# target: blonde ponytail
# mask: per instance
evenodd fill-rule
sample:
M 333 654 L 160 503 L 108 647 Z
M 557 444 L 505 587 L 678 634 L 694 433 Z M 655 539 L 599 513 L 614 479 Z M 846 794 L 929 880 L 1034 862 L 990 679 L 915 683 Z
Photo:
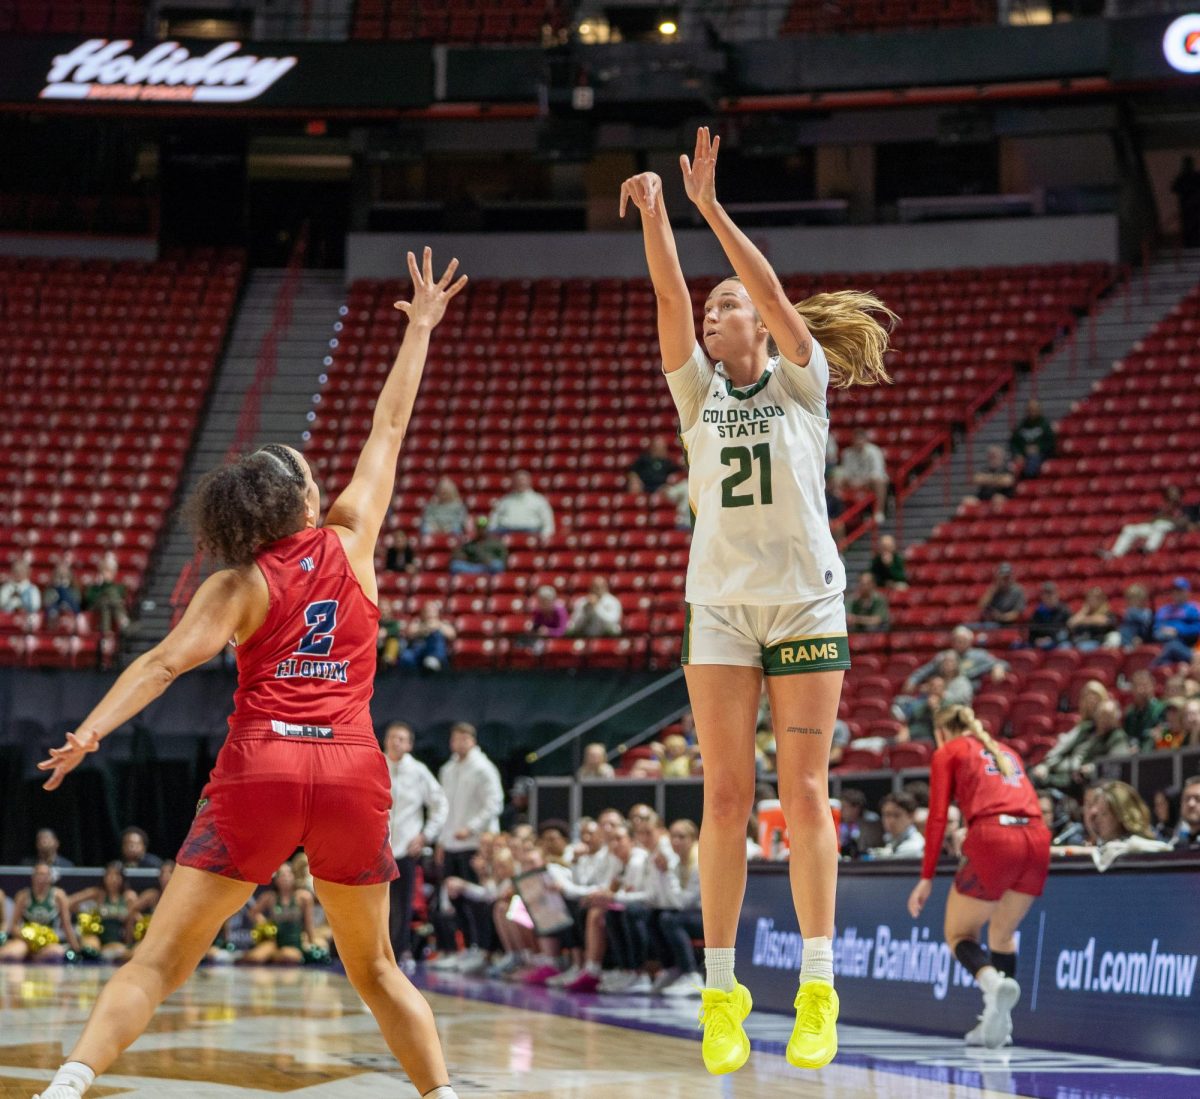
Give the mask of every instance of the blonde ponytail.
M 992 757 L 996 767 L 1005 778 L 1011 778 L 1015 773 L 1015 768 L 1011 757 L 1001 749 L 998 743 L 984 727 L 970 707 L 963 705 L 950 705 L 939 710 L 935 718 L 936 727 L 942 729 L 949 739 L 968 734 L 979 740 Z
M 891 330 L 900 318 L 873 294 L 848 290 L 814 295 L 794 305 L 815 339 L 824 349 L 829 364 L 831 384 L 837 388 L 847 388 L 853 385 L 869 385 L 892 382 L 885 365 Z M 886 327 L 874 315 L 882 315 L 887 321 Z

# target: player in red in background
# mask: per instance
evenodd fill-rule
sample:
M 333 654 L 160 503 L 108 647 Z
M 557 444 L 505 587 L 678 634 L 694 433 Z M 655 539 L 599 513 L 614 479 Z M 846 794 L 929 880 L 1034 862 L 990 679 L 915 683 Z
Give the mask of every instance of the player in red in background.
M 1051 837 L 1041 817 L 1038 796 L 1017 756 L 994 740 L 966 705 L 942 708 L 935 718 L 935 737 L 939 746 L 932 757 L 925 853 L 921 879 L 910 895 L 907 908 L 915 920 L 930 896 L 938 856 L 942 847 L 950 802 L 957 801 L 967 828 L 963 858 L 946 904 L 945 938 L 958 960 L 976 979 L 984 992 L 984 1009 L 978 1025 L 966 1035 L 966 1043 L 994 1048 L 1011 1043 L 1011 1011 L 1021 993 L 1015 977 L 1017 967 L 1016 932 L 1036 897 L 1042 894 L 1048 873 Z M 984 924 L 988 924 L 988 953 L 980 944 Z
M 200 545 L 225 566 L 201 585 L 177 627 L 159 645 L 133 662 L 94 710 L 39 767 L 52 772 L 44 787 L 52 791 L 106 735 L 139 713 L 180 675 L 217 655 L 232 638 L 237 648 L 239 682 L 228 735 L 152 922 L 135 956 L 105 985 L 79 1041 L 40 1099 L 77 1099 L 147 1027 L 157 1006 L 187 979 L 225 922 L 302 844 L 348 977 L 373 1013 L 389 1046 L 425 1099 L 454 1099 L 430 1006 L 396 966 L 388 934 L 389 882 L 397 874 L 388 839 L 391 782 L 368 712 L 375 670 L 378 617 L 374 550 L 393 492 L 397 460 L 420 381 L 432 331 L 467 278 L 453 280 L 457 259 L 435 281 L 428 247 L 421 265 L 408 253 L 413 301 L 395 304 L 409 318 L 404 340 L 376 403 L 372 427 L 350 481 L 319 528 L 320 493 L 301 454 L 274 444 L 206 475 L 191 501 Z

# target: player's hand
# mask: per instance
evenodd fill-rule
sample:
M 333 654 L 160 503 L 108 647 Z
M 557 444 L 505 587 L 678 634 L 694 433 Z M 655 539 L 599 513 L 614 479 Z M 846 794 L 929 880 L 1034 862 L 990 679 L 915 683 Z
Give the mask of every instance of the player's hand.
M 680 161 L 686 193 L 689 199 L 700 209 L 710 208 L 716 205 L 715 177 L 720 137 L 711 138 L 708 127 L 699 127 L 694 153 L 690 161 L 686 154 L 680 156 Z
M 423 249 L 422 263 L 419 269 L 414 252 L 407 252 L 407 262 L 413 285 L 412 301 L 396 301 L 393 306 L 407 315 L 410 323 L 424 324 L 431 328 L 437 325 L 444 315 L 447 303 L 464 288 L 468 280 L 466 275 L 461 276 L 455 281 L 451 282 L 458 265 L 458 259 L 452 259 L 440 279 L 435 280 L 433 275 L 431 250 L 428 246 Z
M 67 733 L 65 746 L 49 750 L 49 759 L 37 763 L 37 769 L 52 772 L 43 788 L 50 791 L 58 788 L 67 774 L 78 766 L 86 755 L 97 751 L 99 747 L 99 738 L 90 729 Z
M 921 879 L 911 892 L 907 905 L 911 917 L 915 920 L 919 916 L 930 896 L 932 887 L 932 879 Z
M 655 172 L 644 172 L 626 179 L 621 185 L 619 215 L 624 218 L 628 203 L 631 199 L 635 206 L 649 217 L 657 216 L 662 190 L 662 180 Z

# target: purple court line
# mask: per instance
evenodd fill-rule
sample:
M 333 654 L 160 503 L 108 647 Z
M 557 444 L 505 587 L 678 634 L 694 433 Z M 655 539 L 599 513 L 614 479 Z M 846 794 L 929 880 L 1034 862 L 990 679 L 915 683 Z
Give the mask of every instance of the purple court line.
M 880 1033 L 900 1054 L 895 1058 L 843 1049 L 836 1060 L 839 1065 L 872 1069 L 951 1086 L 969 1087 L 1031 1099 L 1200 1099 L 1200 1073 L 1151 1064 L 1105 1059 L 1089 1064 L 1086 1056 L 1023 1048 L 1012 1053 L 980 1051 L 971 1065 L 954 1064 L 951 1057 L 940 1061 L 936 1054 L 923 1060 L 906 1060 L 903 1056 L 921 1048 L 922 1034 L 879 1029 Z M 620 1007 L 643 1007 L 652 1002 L 645 997 L 578 995 L 478 978 L 441 975 L 421 970 L 413 980 L 418 987 L 440 994 L 695 1041 L 699 1038 L 698 1028 L 682 1026 L 677 1017 L 659 1022 L 620 1013 Z M 783 1056 L 787 1041 L 751 1037 L 752 1049 Z M 945 1045 L 945 1035 L 930 1036 Z

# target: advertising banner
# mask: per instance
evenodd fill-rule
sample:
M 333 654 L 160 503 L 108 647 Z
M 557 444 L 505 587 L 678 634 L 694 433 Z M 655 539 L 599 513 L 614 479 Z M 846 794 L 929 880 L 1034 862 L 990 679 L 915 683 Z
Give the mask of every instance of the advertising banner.
M 32 38 L 0 38 L 0 103 L 109 105 L 118 104 L 197 107 L 217 115 L 226 108 L 277 109 L 398 109 L 426 107 L 432 100 L 432 51 L 427 43 L 378 43 L 244 42 L 236 40 L 167 40 L 162 42 L 80 37 Z
M 1111 77 L 1116 83 L 1175 81 L 1192 81 L 1200 90 L 1200 6 L 1191 12 L 1111 21 Z
M 1186 869 L 1093 872 L 1062 868 L 1052 872 L 1045 894 L 1027 915 L 1020 933 L 1018 978 L 1023 995 L 1014 1015 L 1014 1041 L 1177 1063 L 1200 1064 L 1200 974 L 1200 879 L 1194 865 Z M 938 876 L 930 902 L 916 922 L 907 915 L 906 900 L 919 874 L 914 862 L 910 874 L 846 871 L 839 879 L 834 965 L 843 1021 L 962 1035 L 974 1026 L 982 1004 L 980 991 L 941 937 L 950 873 Z M 803 946 L 794 914 L 785 866 L 751 871 L 737 943 L 738 974 L 761 1007 L 790 1013 Z

